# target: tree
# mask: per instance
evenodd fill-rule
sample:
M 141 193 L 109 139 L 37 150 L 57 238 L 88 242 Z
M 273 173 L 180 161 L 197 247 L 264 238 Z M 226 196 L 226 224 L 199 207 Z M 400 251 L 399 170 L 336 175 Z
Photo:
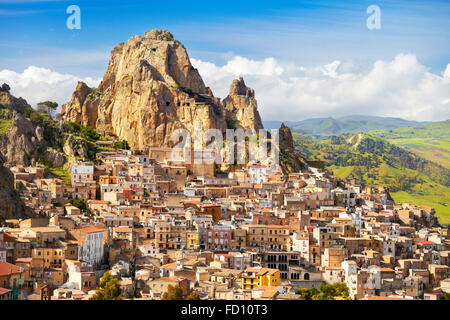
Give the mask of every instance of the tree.
M 96 141 L 100 139 L 100 136 L 93 127 L 87 126 L 82 126 L 80 130 L 80 132 L 81 136 L 87 139 L 91 140 Z
M 187 296 L 185 300 L 200 300 L 200 295 L 196 292 L 194 291 L 192 292 L 188 295 Z
M 167 290 L 163 295 L 162 300 L 183 300 L 183 296 L 182 291 L 180 287 L 176 286 L 169 285 Z
M 100 280 L 99 288 L 95 295 L 90 300 L 121 300 L 121 290 L 118 278 L 113 277 L 109 271 L 104 274 Z
M 306 300 L 328 300 L 345 299 L 349 299 L 349 290 L 347 286 L 343 283 L 336 283 L 332 284 L 322 284 L 319 289 L 315 288 L 306 289 L 306 288 L 299 289 L 297 292 L 299 294 Z
M 71 204 L 79 209 L 80 209 L 81 212 L 85 213 L 90 216 L 92 216 L 93 213 L 92 212 L 89 208 L 86 201 L 84 200 L 72 199 L 74 200 L 70 200 L 70 202 Z
M 320 293 L 318 289 L 316 288 L 312 288 L 308 289 L 304 288 L 302 288 L 297 291 L 297 292 L 303 299 L 308 300 L 317 300 L 313 298 L 315 297 Z
M 130 148 L 130 147 L 127 141 L 125 140 L 121 140 L 116 143 L 116 148 L 118 149 L 129 150 Z
M 50 101 L 45 101 L 37 104 L 38 110 L 44 111 L 48 113 L 49 114 L 53 114 L 51 113 L 55 112 L 58 107 L 58 103 Z

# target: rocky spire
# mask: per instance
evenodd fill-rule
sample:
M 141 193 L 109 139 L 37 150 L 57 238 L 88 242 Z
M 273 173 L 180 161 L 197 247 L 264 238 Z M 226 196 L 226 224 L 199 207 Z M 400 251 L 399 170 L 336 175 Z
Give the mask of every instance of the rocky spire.
M 169 146 L 172 134 L 178 127 L 192 130 L 195 122 L 200 121 L 205 129 L 214 128 L 224 129 L 223 108 L 220 101 L 212 96 L 211 90 L 207 89 L 198 71 L 192 65 L 185 47 L 166 30 L 150 30 L 143 36 L 134 36 L 125 43 L 118 44 L 112 51 L 108 67 L 98 89 L 87 90 L 85 85 L 79 84 L 70 102 L 65 105 L 61 114 L 63 120 L 76 122 L 95 127 L 101 133 L 112 134 L 123 140 L 127 140 L 134 149 L 144 150 L 154 146 Z
M 279 130 L 279 135 L 280 149 L 284 150 L 288 152 L 294 152 L 294 146 L 293 137 L 290 129 L 291 128 L 287 127 L 283 122 Z
M 112 134 L 123 140 L 127 140 L 133 149 L 144 150 L 156 146 L 170 146 L 172 134 L 176 129 L 185 128 L 193 132 L 194 124 L 200 122 L 205 130 L 212 128 L 223 130 L 234 126 L 247 128 L 258 129 L 263 127 L 257 108 L 254 91 L 246 86 L 243 79 L 235 80 L 230 89 L 230 95 L 225 99 L 226 111 L 221 100 L 214 97 L 210 88 L 206 87 L 198 71 L 192 65 L 185 47 L 167 30 L 151 30 L 140 36 L 131 37 L 126 43 L 120 43 L 112 50 L 109 64 L 101 83 L 97 89 L 91 89 L 79 82 L 70 102 L 62 107 L 61 119 L 95 127 L 101 133 Z
M 257 130 L 264 128 L 259 114 L 254 90 L 246 86 L 243 77 L 240 78 L 232 81 L 229 95 L 223 101 L 223 103 L 227 113 L 227 119 L 238 127 Z

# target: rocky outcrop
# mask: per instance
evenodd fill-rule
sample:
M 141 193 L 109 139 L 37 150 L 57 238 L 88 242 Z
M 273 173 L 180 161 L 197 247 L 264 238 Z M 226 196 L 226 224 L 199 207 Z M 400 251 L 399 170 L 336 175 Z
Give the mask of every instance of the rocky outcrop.
M 251 128 L 263 128 L 257 109 L 253 91 L 247 88 L 242 80 L 237 80 L 226 100 L 227 111 L 219 98 L 214 97 L 210 89 L 206 87 L 197 70 L 192 65 L 185 47 L 166 30 L 152 30 L 141 36 L 136 36 L 112 49 L 110 62 L 98 89 L 89 89 L 83 84 L 79 84 L 71 100 L 62 108 L 61 117 L 65 120 L 95 127 L 100 134 L 117 136 L 120 140 L 127 140 L 133 149 L 146 150 L 150 147 L 171 145 L 172 134 L 176 129 L 185 128 L 192 133 L 195 125 L 201 124 L 204 131 L 211 128 L 223 130 L 235 123 L 240 127 Z
M 303 159 L 295 153 L 294 149 L 294 145 L 292 133 L 289 127 L 285 126 L 283 122 L 279 130 L 279 140 L 280 160 L 280 164 L 282 171 L 286 174 L 292 172 L 297 172 L 302 169 L 305 169 L 307 166 Z
M 19 113 L 24 113 L 27 108 L 30 108 L 29 104 L 25 100 L 21 98 L 17 98 L 10 94 L 9 90 L 0 90 L 0 108 L 6 108 L 10 110 L 15 111 Z
M 26 207 L 13 187 L 13 176 L 10 170 L 4 166 L 0 159 L 0 218 L 7 219 L 28 217 L 32 215 L 32 210 Z
M 60 166 L 65 159 L 64 155 L 57 151 L 47 148 L 58 146 L 62 138 L 62 132 L 57 123 L 51 120 L 48 116 L 44 116 L 33 110 L 23 98 L 16 98 L 7 91 L 0 91 L 0 100 L 3 104 L 0 107 L 0 122 L 9 124 L 6 130 L 0 131 L 0 154 L 3 158 L 6 166 L 27 166 L 34 165 L 38 163 L 54 166 Z
M 62 110 L 61 113 L 65 115 L 65 120 L 67 121 L 74 122 L 86 125 L 89 123 L 94 123 L 94 119 L 93 116 L 96 116 L 96 112 L 88 112 L 92 110 L 87 108 L 87 103 L 85 107 L 86 100 L 92 89 L 87 86 L 84 82 L 78 82 L 77 86 L 73 94 L 69 103 L 62 106 Z
M 223 103 L 227 113 L 228 125 L 240 128 L 247 128 L 255 130 L 263 129 L 263 125 L 257 108 L 257 102 L 255 98 L 255 93 L 253 89 L 247 87 L 242 76 L 239 79 L 232 82 L 229 95 L 223 100 Z
M 279 138 L 280 148 L 288 152 L 294 152 L 294 143 L 292 133 L 289 127 L 285 126 L 285 125 L 283 122 L 279 130 Z
M 0 135 L 0 155 L 2 155 L 7 165 L 19 165 L 30 166 L 39 156 L 37 150 L 46 144 L 44 137 L 44 128 L 35 125 L 23 115 L 26 110 L 32 108 L 21 98 L 15 98 L 7 92 L 0 92 L 0 102 L 2 106 L 0 118 L 10 122 L 10 128 Z
M 56 150 L 50 149 L 48 149 L 44 151 L 43 155 L 44 159 L 45 159 L 50 163 L 52 167 L 60 167 L 64 165 L 66 162 L 67 160 L 66 155 Z
M 78 139 L 74 136 L 73 135 L 69 135 L 66 140 L 64 145 L 63 148 L 64 153 L 70 158 L 76 158 L 74 157 L 85 158 L 83 159 L 88 158 L 88 146 L 86 141 L 82 139 Z

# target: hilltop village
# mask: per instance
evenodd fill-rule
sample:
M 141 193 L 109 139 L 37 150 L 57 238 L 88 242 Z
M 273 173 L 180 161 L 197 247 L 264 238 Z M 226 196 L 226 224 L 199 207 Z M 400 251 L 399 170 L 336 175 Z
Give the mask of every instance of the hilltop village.
M 270 166 L 262 161 L 251 161 L 235 166 L 200 163 L 188 164 L 173 158 L 170 142 L 173 133 L 182 127 L 193 134 L 195 123 L 200 122 L 205 130 L 263 129 L 253 89 L 247 87 L 242 77 L 233 81 L 228 96 L 222 100 L 214 96 L 190 61 L 184 46 L 165 30 L 152 30 L 118 45 L 112 50 L 110 63 L 98 88 L 90 88 L 80 81 L 72 96 L 54 119 L 46 112 L 33 109 L 24 99 L 12 97 L 9 86 L 0 89 L 0 300 L 109 300 L 113 299 L 174 300 L 209 300 L 412 299 L 435 300 L 448 298 L 450 293 L 450 233 L 448 228 L 440 225 L 432 208 L 394 203 L 387 189 L 360 185 L 353 181 L 340 181 L 319 161 L 305 161 L 295 155 L 292 134 L 284 124 L 279 130 L 280 166 Z
M 0 232 L 0 299 L 90 299 L 95 295 L 105 272 L 116 279 L 123 299 L 161 299 L 170 288 L 179 288 L 184 297 L 195 292 L 197 299 L 255 300 L 276 299 L 304 299 L 300 292 L 326 284 L 344 283 L 348 289 L 348 299 L 440 299 L 450 291 L 450 234 L 448 228 L 438 226 L 432 209 L 401 204 L 396 206 L 384 189 L 363 188 L 355 184 L 339 182 L 318 163 L 311 163 L 306 169 L 285 175 L 265 166 L 253 164 L 229 174 L 217 172 L 207 173 L 208 168 L 183 166 L 171 162 L 169 148 L 152 148 L 149 155 L 137 155 L 127 150 L 98 153 L 96 162 L 76 162 L 71 167 L 71 184 L 67 185 L 58 178 L 44 178 L 44 169 L 37 167 L 13 167 L 14 185 L 24 202 L 38 215 L 34 218 L 22 220 L 9 219 Z

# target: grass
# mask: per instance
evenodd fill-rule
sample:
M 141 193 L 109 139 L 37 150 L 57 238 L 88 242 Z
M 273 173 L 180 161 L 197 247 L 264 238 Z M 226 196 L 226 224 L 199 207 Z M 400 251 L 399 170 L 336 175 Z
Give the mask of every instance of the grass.
M 63 182 L 67 185 L 71 185 L 71 180 L 70 173 L 63 167 L 58 167 L 54 168 L 49 168 L 49 169 L 53 176 L 59 179 L 63 180 Z
M 450 120 L 419 126 L 403 128 L 399 128 L 392 130 L 378 130 L 369 133 L 373 135 L 387 140 L 391 143 L 415 153 L 426 159 L 440 164 L 445 167 L 450 169 Z
M 446 190 L 439 191 L 437 190 L 431 194 L 426 194 L 422 193 L 401 191 L 390 193 L 396 203 L 409 203 L 415 205 L 421 205 L 435 208 L 436 214 L 438 218 L 440 223 L 446 225 L 450 225 L 450 188 L 446 188 Z
M 6 133 L 12 126 L 12 120 L 10 120 L 0 119 L 0 135 L 2 135 Z

